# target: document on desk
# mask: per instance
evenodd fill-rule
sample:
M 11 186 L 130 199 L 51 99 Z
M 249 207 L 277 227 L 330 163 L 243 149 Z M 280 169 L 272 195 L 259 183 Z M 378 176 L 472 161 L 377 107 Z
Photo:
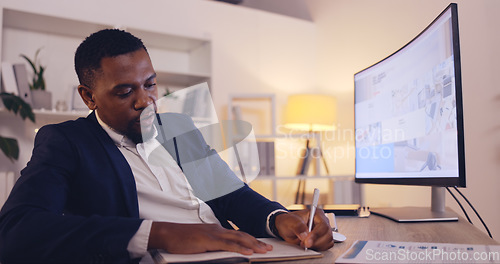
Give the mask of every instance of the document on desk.
M 458 244 L 434 243 L 406 242 L 382 241 L 358 241 L 354 242 L 352 246 L 334 262 L 338 264 L 359 263 L 500 263 L 500 245 L 480 245 Z
M 200 253 L 196 254 L 172 254 L 159 250 L 155 250 L 151 252 L 152 257 L 157 264 L 162 264 L 166 263 L 170 264 L 183 263 L 223 263 L 246 262 L 254 263 L 257 262 L 267 262 L 276 261 L 295 260 L 317 258 L 322 258 L 322 254 L 313 250 L 305 250 L 297 245 L 293 245 L 277 239 L 271 238 L 259 238 L 259 240 L 264 242 L 273 246 L 273 250 L 263 254 L 255 253 L 250 256 L 232 252 L 221 251 Z

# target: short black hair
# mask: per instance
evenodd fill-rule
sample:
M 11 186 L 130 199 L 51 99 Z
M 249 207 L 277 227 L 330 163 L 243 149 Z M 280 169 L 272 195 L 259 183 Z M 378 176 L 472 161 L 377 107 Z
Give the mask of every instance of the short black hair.
M 142 41 L 142 40 L 128 32 L 118 29 L 104 29 L 90 35 L 80 44 L 75 53 L 75 61 L 74 59 L 75 68 L 80 84 L 88 87 L 93 88 L 97 73 L 101 68 L 101 60 L 106 57 L 114 57 L 136 51 L 142 48 L 147 52 L 147 50 Z

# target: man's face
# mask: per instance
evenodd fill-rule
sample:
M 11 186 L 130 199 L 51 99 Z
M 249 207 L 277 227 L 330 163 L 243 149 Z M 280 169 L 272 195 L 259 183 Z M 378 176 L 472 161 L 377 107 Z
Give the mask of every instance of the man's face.
M 97 73 L 97 78 L 94 86 L 91 90 L 92 96 L 92 101 L 89 107 L 90 109 L 92 104 L 102 121 L 118 132 L 128 137 L 137 143 L 142 141 L 141 132 L 141 113 L 146 110 L 142 116 L 142 121 L 143 131 L 150 133 L 156 110 L 155 102 L 157 98 L 156 75 L 148 54 L 143 48 L 136 51 L 114 57 L 109 57 L 101 59 L 101 73 Z

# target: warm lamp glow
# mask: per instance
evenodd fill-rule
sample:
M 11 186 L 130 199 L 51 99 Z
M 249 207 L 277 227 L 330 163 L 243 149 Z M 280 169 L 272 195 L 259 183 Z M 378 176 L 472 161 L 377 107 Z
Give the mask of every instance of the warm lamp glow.
M 315 94 L 299 94 L 289 96 L 285 112 L 285 127 L 296 130 L 311 131 L 319 131 L 332 130 L 336 129 L 336 113 L 337 105 L 336 98 L 332 96 Z

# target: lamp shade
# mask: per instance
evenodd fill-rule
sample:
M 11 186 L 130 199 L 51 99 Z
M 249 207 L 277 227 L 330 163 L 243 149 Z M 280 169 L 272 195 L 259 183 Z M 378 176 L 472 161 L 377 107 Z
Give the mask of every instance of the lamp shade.
M 298 94 L 289 96 L 288 99 L 285 111 L 285 127 L 296 130 L 311 131 L 319 131 L 332 130 L 336 129 L 336 118 L 337 102 L 335 97 L 326 95 L 314 94 Z

